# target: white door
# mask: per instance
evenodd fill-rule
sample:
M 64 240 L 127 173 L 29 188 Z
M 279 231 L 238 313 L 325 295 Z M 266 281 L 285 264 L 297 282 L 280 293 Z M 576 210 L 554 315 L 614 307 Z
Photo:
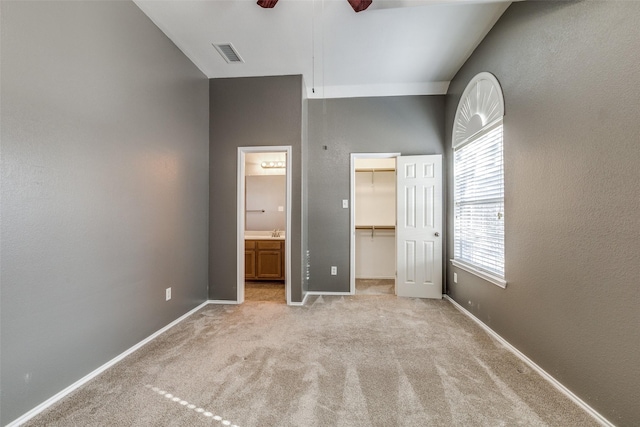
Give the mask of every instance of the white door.
M 396 292 L 397 296 L 442 299 L 442 155 L 425 155 L 423 156 L 397 156 L 397 206 L 396 227 L 397 263 Z

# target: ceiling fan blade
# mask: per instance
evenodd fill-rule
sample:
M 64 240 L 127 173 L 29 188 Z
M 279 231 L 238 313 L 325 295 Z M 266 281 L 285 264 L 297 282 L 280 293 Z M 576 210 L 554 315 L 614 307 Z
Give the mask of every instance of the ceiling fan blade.
M 264 8 L 273 8 L 277 4 L 278 0 L 258 0 L 257 3 L 260 6 Z
M 360 12 L 366 9 L 372 4 L 372 0 L 348 0 L 349 3 L 355 12 Z

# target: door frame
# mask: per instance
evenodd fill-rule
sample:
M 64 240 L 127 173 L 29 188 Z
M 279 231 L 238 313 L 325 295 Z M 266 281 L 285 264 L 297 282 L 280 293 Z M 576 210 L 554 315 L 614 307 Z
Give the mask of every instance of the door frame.
M 402 155 L 400 153 L 396 152 L 390 153 L 351 153 L 350 156 L 350 218 L 350 274 L 349 278 L 350 284 L 350 289 L 349 293 L 352 295 L 356 293 L 355 282 L 355 267 L 356 261 L 355 244 L 356 246 L 355 201 L 356 197 L 355 192 L 356 188 L 355 187 L 356 168 L 355 167 L 356 159 L 375 158 L 395 158 Z
M 245 163 L 246 153 L 265 153 L 282 152 L 286 153 L 286 205 L 285 209 L 286 213 L 285 240 L 285 285 L 286 301 L 287 305 L 291 305 L 291 219 L 292 206 L 291 204 L 292 180 L 292 146 L 249 146 L 245 147 L 238 147 L 237 164 L 237 169 L 238 173 L 237 180 L 237 303 L 240 304 L 244 302 L 245 286 L 245 246 L 244 242 L 245 224 L 245 193 L 246 189 L 245 168 Z

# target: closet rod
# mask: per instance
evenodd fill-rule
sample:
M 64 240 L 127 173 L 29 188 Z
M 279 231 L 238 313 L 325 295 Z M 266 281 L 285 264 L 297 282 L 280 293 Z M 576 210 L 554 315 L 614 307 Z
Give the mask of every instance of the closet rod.
M 373 238 L 376 229 L 381 230 L 395 230 L 395 226 L 385 226 L 365 225 L 355 226 L 356 229 L 371 229 L 371 237 Z
M 251 212 L 264 213 L 265 213 L 265 210 L 263 209 L 258 209 L 254 210 L 246 210 L 247 213 Z

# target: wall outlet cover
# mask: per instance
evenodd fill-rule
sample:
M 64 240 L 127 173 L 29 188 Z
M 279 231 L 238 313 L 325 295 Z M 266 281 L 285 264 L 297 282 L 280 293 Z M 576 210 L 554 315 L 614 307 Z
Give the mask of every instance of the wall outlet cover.
M 349 203 L 348 199 L 343 199 L 342 202 L 342 207 L 346 209 L 349 207 Z
M 169 301 L 171 298 L 171 287 L 167 288 L 166 287 L 165 295 L 166 301 Z
M 453 279 L 454 283 L 457 283 L 457 274 L 455 271 L 453 274 Z
M 331 266 L 331 275 L 337 275 L 337 266 Z

